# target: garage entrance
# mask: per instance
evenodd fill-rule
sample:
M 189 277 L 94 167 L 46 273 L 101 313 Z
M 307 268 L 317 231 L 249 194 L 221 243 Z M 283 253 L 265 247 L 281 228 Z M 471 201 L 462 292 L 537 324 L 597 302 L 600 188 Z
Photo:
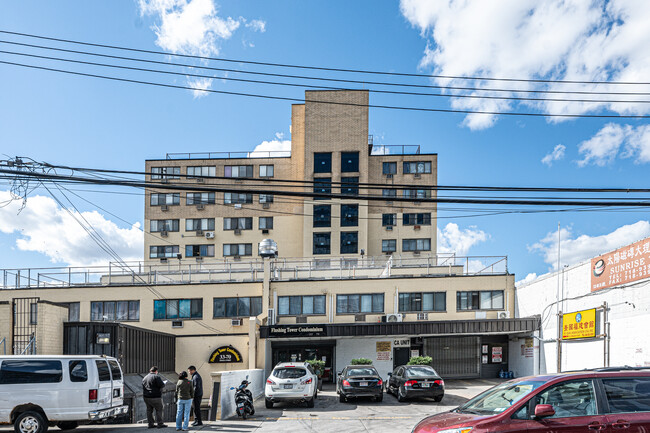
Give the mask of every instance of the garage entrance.
M 325 362 L 325 370 L 322 378 L 324 382 L 332 382 L 334 379 L 334 373 L 335 341 L 308 341 L 300 340 L 298 341 L 290 341 L 272 342 L 272 361 L 274 366 L 282 362 L 304 362 L 308 360 L 318 359 Z
M 466 337 L 432 337 L 424 338 L 424 355 L 432 357 L 434 369 L 444 378 L 479 378 L 481 374 L 481 369 L 480 336 L 468 336 Z

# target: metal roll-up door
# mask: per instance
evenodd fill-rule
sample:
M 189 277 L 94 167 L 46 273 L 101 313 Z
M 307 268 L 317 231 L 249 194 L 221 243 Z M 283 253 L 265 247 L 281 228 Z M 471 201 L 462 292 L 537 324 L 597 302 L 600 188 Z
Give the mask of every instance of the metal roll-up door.
M 432 356 L 432 365 L 443 378 L 480 378 L 480 337 L 469 336 L 467 337 L 432 337 L 424 339 L 424 356 Z

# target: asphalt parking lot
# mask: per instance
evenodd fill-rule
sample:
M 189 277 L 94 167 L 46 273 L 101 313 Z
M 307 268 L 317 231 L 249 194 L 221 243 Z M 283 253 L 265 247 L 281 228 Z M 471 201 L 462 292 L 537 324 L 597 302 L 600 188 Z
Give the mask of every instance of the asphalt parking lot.
M 496 380 L 475 380 L 447 380 L 445 398 L 439 404 L 429 399 L 399 403 L 393 395 L 385 394 L 382 402 L 376 403 L 369 399 L 340 403 L 333 385 L 327 386 L 319 394 L 314 408 L 308 409 L 304 405 L 278 404 L 272 409 L 265 409 L 263 398 L 256 401 L 256 414 L 247 420 L 235 419 L 205 423 L 201 428 L 190 428 L 191 431 L 235 433 L 244 433 L 305 432 L 332 433 L 349 432 L 408 433 L 418 421 L 426 416 L 452 409 L 477 394 L 502 381 Z M 73 431 L 76 433 L 114 433 L 128 431 L 128 433 L 150 433 L 145 424 L 133 424 L 129 425 L 103 425 L 81 426 Z M 14 430 L 9 426 L 2 426 L 0 433 L 8 433 Z M 168 427 L 163 432 L 175 432 L 174 423 L 168 423 Z M 60 430 L 54 427 L 50 431 L 55 432 Z

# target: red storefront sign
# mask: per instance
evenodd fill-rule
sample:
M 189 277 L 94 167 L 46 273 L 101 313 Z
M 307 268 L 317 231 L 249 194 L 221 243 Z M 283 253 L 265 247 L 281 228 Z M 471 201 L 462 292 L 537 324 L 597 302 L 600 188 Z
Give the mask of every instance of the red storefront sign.
M 595 291 L 639 280 L 646 278 L 650 278 L 650 238 L 647 238 L 630 245 L 600 256 L 591 260 L 591 291 Z

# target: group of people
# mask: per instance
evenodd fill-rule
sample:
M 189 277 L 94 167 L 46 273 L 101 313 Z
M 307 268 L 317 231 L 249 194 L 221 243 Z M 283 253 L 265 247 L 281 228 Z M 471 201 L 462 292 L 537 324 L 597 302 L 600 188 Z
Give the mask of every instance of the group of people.
M 189 420 L 192 409 L 194 413 L 194 421 L 192 426 L 198 426 L 202 425 L 201 412 L 201 402 L 203 395 L 203 388 L 202 379 L 197 371 L 195 366 L 189 366 L 187 370 L 180 373 L 176 386 L 176 400 L 177 404 L 176 425 L 176 431 L 187 431 L 189 428 Z M 166 384 L 158 373 L 158 368 L 154 365 L 143 379 L 142 383 L 143 387 L 143 396 L 146 407 L 147 413 L 148 428 L 163 428 L 168 426 L 163 421 L 163 405 L 162 394 Z M 155 423 L 154 420 L 154 410 L 155 412 Z

